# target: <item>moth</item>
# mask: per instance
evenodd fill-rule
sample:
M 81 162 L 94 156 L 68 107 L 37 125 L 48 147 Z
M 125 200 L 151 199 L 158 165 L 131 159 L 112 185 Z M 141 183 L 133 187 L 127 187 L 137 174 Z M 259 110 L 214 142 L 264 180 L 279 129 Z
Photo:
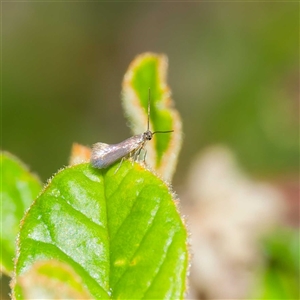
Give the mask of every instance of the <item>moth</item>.
M 143 134 L 135 135 L 117 144 L 108 144 L 99 142 L 93 145 L 91 157 L 90 162 L 93 167 L 101 169 L 105 168 L 111 165 L 117 161 L 121 159 L 122 160 L 117 170 L 118 170 L 124 158 L 127 156 L 133 157 L 135 161 L 139 156 L 142 149 L 144 149 L 146 142 L 151 140 L 154 134 L 161 133 L 168 133 L 173 132 L 173 130 L 163 131 L 159 131 L 151 132 L 149 128 L 150 110 L 150 90 L 149 88 L 148 109 L 147 129 Z M 146 152 L 144 156 L 144 160 L 145 162 Z

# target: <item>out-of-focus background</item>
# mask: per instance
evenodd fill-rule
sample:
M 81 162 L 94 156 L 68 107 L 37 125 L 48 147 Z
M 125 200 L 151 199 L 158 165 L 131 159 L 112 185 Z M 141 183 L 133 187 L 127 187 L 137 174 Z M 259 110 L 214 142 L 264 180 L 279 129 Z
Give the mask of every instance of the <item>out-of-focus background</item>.
M 221 3 L 181 3 L 171 2 L 157 3 L 111 2 L 50 2 L 2 2 L 2 148 L 20 157 L 44 181 L 68 162 L 72 142 L 90 145 L 98 141 L 116 143 L 130 136 L 120 103 L 121 83 L 129 64 L 137 54 L 149 51 L 166 54 L 169 59 L 168 83 L 171 88 L 174 100 L 183 120 L 184 136 L 183 146 L 173 184 L 180 197 L 190 231 L 193 256 L 188 299 L 233 299 L 244 298 L 287 299 L 299 296 L 299 126 L 299 2 L 258 3 Z

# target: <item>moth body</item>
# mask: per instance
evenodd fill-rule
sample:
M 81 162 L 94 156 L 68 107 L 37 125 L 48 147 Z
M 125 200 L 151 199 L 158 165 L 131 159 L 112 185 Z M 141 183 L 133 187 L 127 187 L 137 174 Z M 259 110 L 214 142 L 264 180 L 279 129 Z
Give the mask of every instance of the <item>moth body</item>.
M 145 145 L 146 141 L 152 139 L 152 134 L 150 131 L 146 131 L 145 133 L 138 135 L 133 136 L 117 144 L 106 144 L 101 142 L 94 144 L 92 148 L 91 163 L 93 167 L 101 169 L 109 166 L 118 160 L 130 154 L 135 153 L 141 149 Z

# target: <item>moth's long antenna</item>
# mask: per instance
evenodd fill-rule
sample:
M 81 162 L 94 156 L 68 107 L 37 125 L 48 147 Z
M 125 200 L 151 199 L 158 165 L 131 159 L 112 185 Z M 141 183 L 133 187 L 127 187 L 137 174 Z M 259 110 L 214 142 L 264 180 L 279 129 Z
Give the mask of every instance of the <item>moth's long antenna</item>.
M 148 116 L 147 127 L 147 131 L 149 131 L 149 126 L 150 112 L 150 89 L 149 87 L 149 91 L 148 104 Z
M 174 130 L 171 130 L 167 131 L 156 131 L 151 134 L 162 133 L 167 133 L 174 132 Z

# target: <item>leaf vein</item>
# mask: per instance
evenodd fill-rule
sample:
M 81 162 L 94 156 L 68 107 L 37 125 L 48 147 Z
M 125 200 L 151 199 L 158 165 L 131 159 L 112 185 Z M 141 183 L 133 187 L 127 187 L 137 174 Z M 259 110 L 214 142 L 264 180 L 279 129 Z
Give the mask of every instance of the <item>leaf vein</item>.
M 154 217 L 153 218 L 149 227 L 148 227 L 146 232 L 145 233 L 145 234 L 140 242 L 139 246 L 137 248 L 132 255 L 130 259 L 130 262 L 139 250 L 140 249 L 143 242 L 146 238 L 149 233 L 151 228 L 153 227 L 154 221 L 156 217 L 157 216 L 161 206 L 157 209 L 157 210 Z M 125 270 L 124 270 L 123 274 L 121 274 L 119 279 L 118 280 L 115 284 L 116 287 L 117 285 L 127 272 L 130 269 L 128 268 Z
M 125 223 L 126 221 L 132 213 L 134 207 L 138 201 L 137 200 L 137 199 L 142 191 L 145 187 L 143 186 L 141 190 L 140 190 L 136 196 L 135 201 L 134 201 L 132 206 L 131 207 L 129 212 L 120 225 L 111 241 L 111 244 L 117 236 L 121 228 Z
M 97 227 L 99 227 L 104 230 L 108 230 L 103 226 L 105 225 L 98 224 L 95 222 L 85 214 L 81 211 L 77 209 L 70 203 L 66 201 L 61 201 L 61 203 L 64 203 L 71 208 L 77 213 L 87 220 L 87 221 L 91 223 Z
M 166 261 L 166 259 L 169 253 L 169 251 L 174 241 L 174 237 L 176 233 L 177 232 L 174 232 L 172 238 L 171 242 L 167 247 L 165 254 L 165 255 L 158 268 L 157 269 L 156 273 L 152 279 L 151 283 L 150 284 L 144 293 L 143 297 L 140 299 L 147 299 L 145 298 L 144 298 L 146 294 L 153 284 L 155 280 L 158 276 L 160 273 L 162 269 L 162 267 Z
M 107 292 L 103 286 L 101 286 L 99 282 L 87 272 L 83 266 L 75 260 L 74 261 L 73 257 L 68 254 L 56 244 L 54 244 L 46 242 L 42 242 L 38 240 L 32 238 L 28 238 L 28 240 L 30 240 L 34 242 L 42 243 L 42 244 L 50 246 L 56 249 L 58 255 L 56 256 L 62 256 L 67 258 L 67 260 L 69 260 L 75 265 L 79 268 L 80 268 L 82 272 L 86 274 L 89 278 L 89 280 L 91 280 L 95 282 L 103 291 L 103 292 L 107 294 Z M 73 266 L 74 271 L 79 275 L 74 268 Z M 49 261 L 51 258 L 52 257 L 49 257 Z M 67 261 L 65 262 L 69 264 Z M 81 275 L 80 277 L 82 277 Z M 61 261 L 61 258 L 60 259 Z
M 109 199 L 119 190 L 120 186 L 121 186 L 128 175 L 133 169 L 132 167 L 132 169 L 128 169 L 128 170 L 125 174 L 125 176 L 123 173 L 123 177 L 121 181 L 117 184 L 116 183 L 116 188 L 109 197 L 105 194 L 107 199 Z M 104 180 L 106 180 L 105 178 L 107 177 L 105 176 L 104 175 Z M 106 192 L 106 189 L 105 190 Z

